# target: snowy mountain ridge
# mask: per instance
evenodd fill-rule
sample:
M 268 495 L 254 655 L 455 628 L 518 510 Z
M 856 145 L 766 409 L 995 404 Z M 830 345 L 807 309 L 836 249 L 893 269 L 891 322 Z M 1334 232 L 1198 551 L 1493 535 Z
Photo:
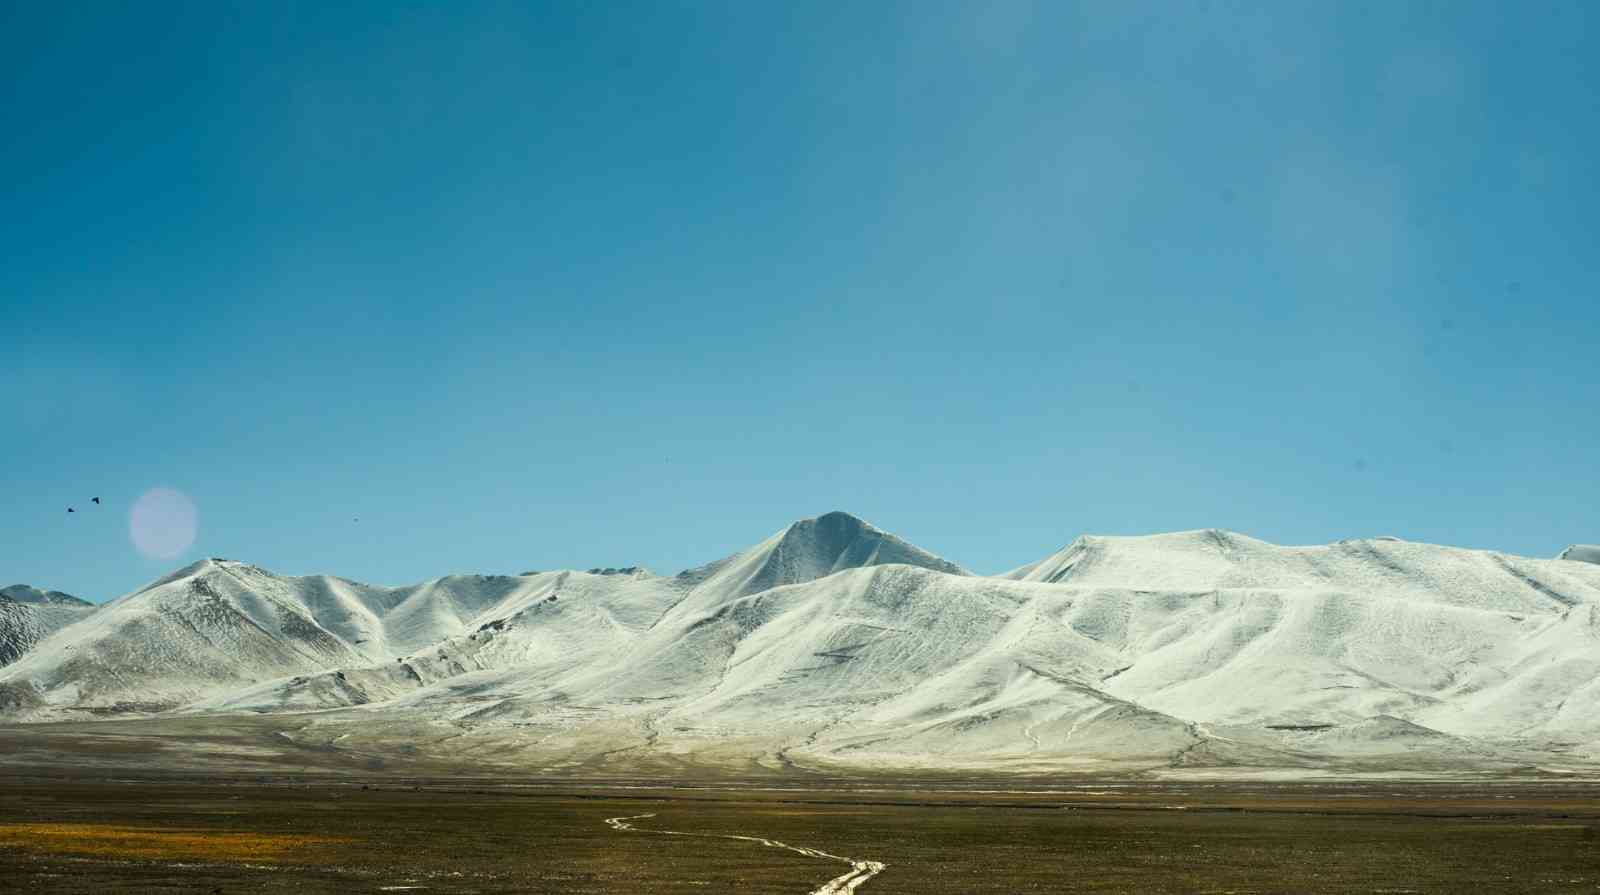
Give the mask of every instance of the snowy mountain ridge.
M 296 718 L 296 743 L 379 754 L 401 745 L 424 754 L 447 732 L 451 759 L 564 767 L 975 768 L 1006 770 L 1273 768 L 1584 768 L 1600 763 L 1600 566 L 1575 557 L 1545 560 L 1381 538 L 1287 548 L 1217 529 L 1137 537 L 1082 536 L 1051 556 L 1001 576 L 981 577 L 844 513 L 800 521 L 728 558 L 667 578 L 634 568 L 441 578 L 392 589 L 325 576 L 283 577 L 245 563 L 204 559 L 38 640 L 0 673 L 0 716 L 16 721 L 241 714 Z
M 14 584 L 0 589 L 0 598 L 8 599 L 15 602 L 39 605 L 62 605 L 83 608 L 87 607 L 91 608 L 95 605 L 90 602 L 60 591 L 46 590 L 24 584 Z

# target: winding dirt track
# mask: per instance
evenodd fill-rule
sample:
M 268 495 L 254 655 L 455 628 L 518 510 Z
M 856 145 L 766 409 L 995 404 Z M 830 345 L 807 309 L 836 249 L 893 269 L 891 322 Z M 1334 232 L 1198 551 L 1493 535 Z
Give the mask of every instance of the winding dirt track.
M 770 847 L 784 849 L 809 857 L 842 862 L 850 865 L 850 871 L 828 881 L 807 895 L 848 895 L 855 892 L 870 879 L 885 869 L 886 865 L 882 862 L 861 860 L 835 855 L 815 849 L 793 845 L 762 837 L 726 834 L 700 833 L 654 829 L 645 829 L 634 826 L 628 822 L 656 816 L 653 812 L 639 815 L 610 818 L 604 822 L 616 830 L 667 835 L 728 839 L 754 842 Z

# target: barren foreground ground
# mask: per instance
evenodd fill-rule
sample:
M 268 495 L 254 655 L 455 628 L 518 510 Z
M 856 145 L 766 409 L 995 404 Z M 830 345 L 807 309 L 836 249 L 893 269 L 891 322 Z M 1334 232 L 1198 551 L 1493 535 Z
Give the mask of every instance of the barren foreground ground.
M 787 786 L 768 780 L 674 785 L 643 781 L 505 781 L 267 777 L 147 778 L 14 772 L 0 779 L 0 892 L 440 892 L 591 893 L 816 892 L 854 869 L 844 859 L 888 865 L 859 885 L 861 893 L 1087 892 L 1600 892 L 1600 788 L 1582 784 L 1139 784 L 1036 781 L 1010 790 L 949 780 L 899 784 L 856 781 Z

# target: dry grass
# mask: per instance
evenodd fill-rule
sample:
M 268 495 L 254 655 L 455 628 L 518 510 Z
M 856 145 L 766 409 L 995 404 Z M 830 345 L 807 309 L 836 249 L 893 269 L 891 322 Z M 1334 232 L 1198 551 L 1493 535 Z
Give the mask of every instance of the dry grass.
M 1600 789 L 1582 785 L 1155 785 L 1108 787 L 1104 794 L 943 791 L 872 783 L 872 790 L 739 787 L 624 790 L 606 784 L 526 780 L 522 786 L 459 781 L 371 781 L 293 778 L 127 782 L 89 779 L 0 779 L 0 892 L 121 893 L 172 892 L 340 893 L 406 886 L 437 893 L 698 895 L 707 891 L 804 893 L 841 872 L 841 865 L 746 841 L 620 832 L 604 824 L 607 817 L 653 814 L 640 828 L 761 836 L 890 865 L 860 895 L 1207 892 L 1264 893 L 1592 893 L 1600 888 Z
M 205 860 L 259 863 L 276 863 L 288 860 L 305 861 L 315 859 L 317 848 L 346 843 L 348 839 L 330 836 L 249 832 L 223 832 L 201 829 L 158 829 L 87 823 L 0 823 L 0 848 L 20 848 L 43 854 L 68 854 L 151 860 Z

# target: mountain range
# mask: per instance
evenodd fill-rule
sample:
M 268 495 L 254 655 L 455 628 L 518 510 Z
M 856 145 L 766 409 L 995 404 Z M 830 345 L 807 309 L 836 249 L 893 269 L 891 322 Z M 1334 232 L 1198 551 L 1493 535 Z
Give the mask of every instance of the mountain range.
M 1052 555 L 1000 576 L 979 576 L 843 512 L 798 521 L 739 554 L 668 577 L 634 567 L 514 575 L 459 575 L 388 588 L 327 576 L 289 577 L 235 560 L 204 559 L 100 607 L 31 588 L 6 588 L 0 610 L 0 719 L 8 723 L 255 718 L 277 725 L 274 742 L 378 760 L 398 754 L 480 766 L 607 771 L 933 772 L 1270 774 L 1591 773 L 1600 765 L 1600 548 L 1574 546 L 1553 560 L 1379 538 L 1288 548 L 1218 529 L 1132 537 L 1080 537 Z

